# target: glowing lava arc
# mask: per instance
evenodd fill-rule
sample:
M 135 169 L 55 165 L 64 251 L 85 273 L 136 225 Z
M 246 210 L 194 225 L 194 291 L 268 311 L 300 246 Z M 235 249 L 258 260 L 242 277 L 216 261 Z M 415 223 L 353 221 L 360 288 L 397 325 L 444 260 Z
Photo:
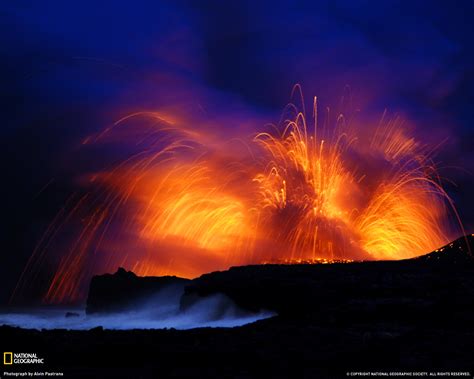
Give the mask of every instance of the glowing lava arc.
M 339 116 L 334 126 L 319 127 L 317 123 L 317 103 L 314 99 L 314 124 L 308 126 L 305 115 L 292 104 L 285 109 L 286 120 L 255 135 L 238 148 L 215 134 L 203 131 L 191 121 L 154 113 L 131 115 L 87 142 L 94 145 L 111 140 L 136 149 L 112 170 L 99 170 L 90 176 L 87 188 L 75 195 L 54 220 L 32 256 L 15 291 L 17 295 L 36 285 L 35 279 L 47 277 L 47 267 L 55 266 L 55 271 L 49 280 L 44 300 L 49 303 L 83 301 L 91 275 L 114 271 L 120 265 L 141 275 L 173 275 L 189 277 L 235 265 L 275 262 L 285 263 L 343 261 L 354 259 L 401 259 L 426 253 L 446 243 L 451 236 L 450 215 L 457 216 L 451 201 L 441 185 L 428 149 L 407 135 L 397 120 L 383 122 L 374 130 L 368 127 L 356 130 L 347 126 L 343 116 Z M 143 126 L 143 117 L 150 122 Z

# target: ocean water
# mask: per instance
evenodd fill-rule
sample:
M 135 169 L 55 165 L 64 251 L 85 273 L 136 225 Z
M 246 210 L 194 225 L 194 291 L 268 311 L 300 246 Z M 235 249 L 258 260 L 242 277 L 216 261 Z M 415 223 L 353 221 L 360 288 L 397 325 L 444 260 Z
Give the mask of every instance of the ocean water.
M 150 298 L 141 300 L 139 304 L 135 304 L 129 309 L 122 312 L 86 315 L 84 308 L 78 307 L 45 307 L 16 310 L 6 309 L 0 311 L 0 325 L 7 325 L 30 329 L 57 329 L 86 330 L 100 326 L 106 329 L 124 330 L 135 329 L 163 329 L 167 328 L 186 329 L 205 327 L 236 327 L 274 316 L 274 312 L 264 311 L 256 313 L 250 313 L 239 308 L 229 299 L 222 295 L 218 295 L 202 299 L 184 311 L 179 308 L 179 296 L 163 291 Z M 73 317 L 66 317 L 67 312 L 73 313 Z

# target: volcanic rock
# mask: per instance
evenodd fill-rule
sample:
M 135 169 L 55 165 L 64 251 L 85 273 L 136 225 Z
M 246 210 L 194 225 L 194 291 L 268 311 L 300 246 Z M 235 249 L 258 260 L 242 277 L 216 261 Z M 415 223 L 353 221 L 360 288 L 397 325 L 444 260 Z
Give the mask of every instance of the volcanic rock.
M 233 267 L 228 271 L 205 274 L 189 283 L 185 288 L 185 293 L 181 300 L 181 306 L 184 310 L 201 298 L 218 293 L 225 294 L 242 308 L 250 311 L 269 310 L 274 311 L 283 316 L 299 316 L 313 314 L 320 318 L 346 317 L 344 313 L 349 313 L 356 317 L 364 317 L 376 311 L 382 312 L 389 318 L 394 315 L 413 314 L 418 312 L 420 317 L 427 316 L 433 311 L 469 301 L 469 296 L 474 297 L 474 261 L 469 245 L 473 245 L 474 236 L 467 236 L 459 239 L 432 253 L 412 259 L 397 261 L 375 261 L 328 264 L 268 265 Z
M 432 264 L 450 265 L 465 264 L 474 264 L 474 257 L 472 249 L 474 246 L 474 234 L 464 236 L 428 254 L 413 258 L 411 259 L 414 260 Z
M 91 281 L 87 300 L 86 311 L 88 314 L 100 312 L 118 312 L 129 308 L 134 305 L 166 288 L 174 287 L 181 292 L 184 286 L 190 280 L 173 276 L 155 277 L 138 277 L 132 272 L 119 267 L 115 274 L 106 274 L 93 277 Z
M 160 288 L 167 279 L 187 287 L 180 303 L 185 308 L 201 297 L 222 292 L 246 309 L 277 309 L 278 316 L 237 328 L 201 328 L 189 330 L 108 330 L 100 327 L 88 331 L 76 330 L 28 330 L 0 325 L 0 341 L 12 351 L 23 351 L 25 346 L 48 357 L 42 369 L 56 370 L 59 366 L 70 377 L 182 377 L 297 378 L 347 378 L 348 373 L 367 372 L 401 373 L 446 372 L 464 373 L 467 378 L 472 376 L 474 341 L 474 306 L 474 265 L 467 244 L 473 242 L 470 236 L 424 256 L 403 261 L 361 262 L 343 264 L 273 265 L 238 267 L 222 272 L 207 274 L 192 281 L 175 278 L 141 278 L 123 269 L 113 275 L 105 275 L 93 278 L 89 302 L 96 309 L 107 309 L 132 297 Z
M 432 308 L 451 304 L 454 300 L 463 301 L 455 296 L 461 287 L 468 287 L 467 292 L 463 290 L 463 296 L 470 292 L 474 297 L 474 280 L 471 274 L 474 268 L 474 258 L 469 247 L 474 245 L 474 237 L 470 235 L 458 239 L 431 253 L 415 258 L 397 261 L 374 261 L 326 264 L 273 264 L 233 267 L 226 271 L 209 273 L 193 280 L 174 277 L 140 277 L 120 267 L 114 275 L 108 274 L 92 277 L 87 303 L 86 313 L 121 311 L 171 285 L 183 293 L 180 304 L 181 310 L 185 310 L 203 298 L 220 294 L 229 298 L 242 309 L 253 312 L 264 310 L 274 311 L 283 316 L 297 316 L 315 314 L 322 318 L 326 314 L 333 318 L 342 312 L 353 312 L 356 318 L 376 310 L 383 310 L 388 316 L 392 311 L 404 309 L 408 312 L 421 309 L 427 313 Z

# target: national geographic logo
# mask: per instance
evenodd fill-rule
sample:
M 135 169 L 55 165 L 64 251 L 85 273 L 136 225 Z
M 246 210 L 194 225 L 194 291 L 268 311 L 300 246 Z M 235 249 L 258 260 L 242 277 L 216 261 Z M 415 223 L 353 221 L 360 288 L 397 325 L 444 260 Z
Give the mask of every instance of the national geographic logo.
M 4 365 L 23 364 L 44 364 L 44 358 L 40 358 L 36 353 L 22 353 L 4 352 L 3 361 Z
M 4 352 L 4 365 L 12 365 L 13 363 L 13 353 L 11 352 Z

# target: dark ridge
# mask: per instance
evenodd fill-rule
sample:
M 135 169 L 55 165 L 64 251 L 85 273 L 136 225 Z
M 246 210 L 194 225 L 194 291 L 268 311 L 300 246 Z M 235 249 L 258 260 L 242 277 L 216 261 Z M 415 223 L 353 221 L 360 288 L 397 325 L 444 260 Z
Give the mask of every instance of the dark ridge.
M 116 309 L 117 305 L 161 288 L 166 282 L 177 282 L 185 292 L 181 301 L 184 308 L 200 297 L 223 292 L 243 308 L 252 310 L 265 309 L 277 310 L 278 316 L 236 328 L 201 328 L 182 331 L 173 329 L 157 330 L 108 330 L 98 327 L 88 331 L 46 330 L 40 331 L 0 326 L 0 341 L 12 351 L 24 351 L 25 346 L 45 358 L 44 370 L 58 371 L 58 367 L 75 377 L 109 377 L 120 378 L 141 377 L 197 377 L 250 378 L 254 377 L 291 378 L 347 378 L 349 372 L 469 372 L 472 377 L 474 342 L 474 306 L 474 266 L 467 245 L 473 241 L 470 235 L 467 240 L 460 239 L 427 255 L 403 261 L 384 261 L 329 264 L 268 265 L 235 267 L 227 271 L 207 274 L 192 281 L 176 278 L 142 278 L 122 269 L 115 274 L 95 277 L 92 282 L 89 303 L 96 309 Z
M 190 280 L 173 276 L 155 277 L 138 277 L 132 272 L 119 267 L 115 274 L 106 274 L 93 277 L 91 281 L 87 301 L 86 310 L 87 314 L 101 312 L 116 312 L 121 311 L 150 296 L 165 288 L 172 286 L 182 288 Z
M 437 301 L 448 296 L 463 281 L 473 281 L 464 274 L 467 270 L 470 274 L 474 265 L 474 258 L 470 251 L 469 245 L 473 245 L 474 236 L 470 235 L 458 239 L 431 253 L 411 259 L 396 261 L 374 261 L 326 264 L 270 264 L 233 267 L 226 271 L 209 273 L 193 280 L 174 277 L 140 277 L 120 267 L 115 274 L 106 274 L 93 277 L 90 286 L 86 309 L 87 313 L 104 312 L 115 312 L 124 310 L 168 286 L 174 286 L 183 293 L 181 300 L 181 309 L 185 310 L 201 298 L 216 294 L 224 294 L 242 308 L 249 311 L 271 310 L 283 315 L 297 316 L 310 312 L 331 312 L 336 308 L 357 311 L 362 311 L 379 303 L 388 310 L 409 304 L 420 305 L 431 295 L 435 297 L 429 301 Z
M 413 258 L 410 260 L 434 263 L 447 264 L 453 264 L 474 263 L 474 256 L 471 248 L 474 247 L 474 234 L 470 234 L 459 238 L 448 244 L 428 254 Z
M 242 308 L 253 311 L 265 309 L 275 311 L 281 315 L 301 317 L 312 313 L 320 316 L 325 313 L 333 317 L 342 316 L 344 312 L 354 313 L 361 317 L 371 308 L 385 309 L 387 317 L 411 312 L 416 308 L 428 314 L 432 311 L 431 306 L 441 309 L 443 304 L 455 306 L 454 299 L 462 303 L 474 294 L 474 260 L 468 246 L 473 239 L 472 235 L 458 239 L 432 253 L 412 259 L 396 261 L 374 261 L 328 264 L 266 265 L 233 267 L 227 271 L 206 274 L 194 280 L 185 287 L 185 293 L 181 300 L 181 308 L 187 308 L 200 298 L 221 292 L 226 295 Z

